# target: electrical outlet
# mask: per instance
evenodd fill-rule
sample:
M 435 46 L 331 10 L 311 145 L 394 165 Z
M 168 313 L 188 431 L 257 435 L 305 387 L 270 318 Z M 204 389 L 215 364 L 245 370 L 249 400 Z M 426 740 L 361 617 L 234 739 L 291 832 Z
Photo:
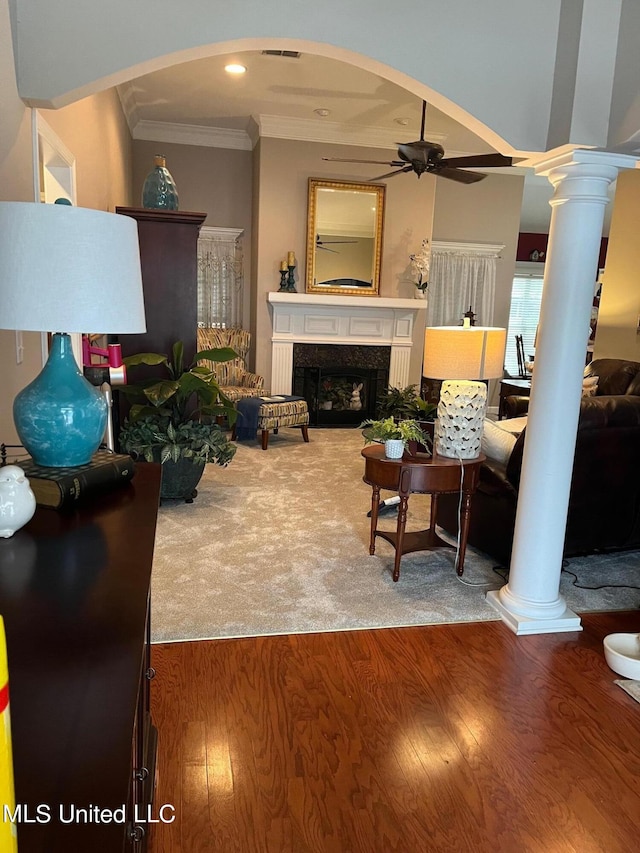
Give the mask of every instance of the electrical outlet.
M 15 333 L 16 357 L 16 364 L 22 364 L 24 356 L 23 333 L 21 330 L 16 330 Z

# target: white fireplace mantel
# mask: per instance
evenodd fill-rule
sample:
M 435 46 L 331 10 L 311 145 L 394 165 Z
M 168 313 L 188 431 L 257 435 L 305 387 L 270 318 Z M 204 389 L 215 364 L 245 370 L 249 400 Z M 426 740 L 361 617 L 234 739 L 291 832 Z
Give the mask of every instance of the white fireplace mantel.
M 390 346 L 389 386 L 404 387 L 408 384 L 414 325 L 418 312 L 426 310 L 427 302 L 421 299 L 345 296 L 337 294 L 305 294 L 274 291 L 266 294 L 272 315 L 272 357 L 271 394 L 291 394 L 293 367 L 293 343 L 348 345 Z

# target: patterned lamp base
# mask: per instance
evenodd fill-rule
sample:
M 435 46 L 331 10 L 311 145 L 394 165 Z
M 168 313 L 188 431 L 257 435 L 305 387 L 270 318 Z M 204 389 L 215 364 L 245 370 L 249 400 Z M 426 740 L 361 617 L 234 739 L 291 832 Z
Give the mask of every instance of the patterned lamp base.
M 477 457 L 480 453 L 487 399 L 487 387 L 483 382 L 460 380 L 445 380 L 442 385 L 435 429 L 435 446 L 437 454 L 450 458 L 471 459 Z

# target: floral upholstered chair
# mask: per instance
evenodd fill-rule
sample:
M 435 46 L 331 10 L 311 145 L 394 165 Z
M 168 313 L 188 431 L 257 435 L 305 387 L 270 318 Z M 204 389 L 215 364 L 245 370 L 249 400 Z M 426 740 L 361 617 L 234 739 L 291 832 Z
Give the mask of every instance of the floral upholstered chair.
M 230 347 L 238 354 L 238 358 L 222 363 L 210 363 L 223 393 L 233 402 L 246 397 L 257 397 L 263 394 L 264 378 L 246 370 L 246 358 L 250 345 L 251 337 L 249 331 L 238 329 L 198 328 L 197 333 L 198 351 L 224 347 Z

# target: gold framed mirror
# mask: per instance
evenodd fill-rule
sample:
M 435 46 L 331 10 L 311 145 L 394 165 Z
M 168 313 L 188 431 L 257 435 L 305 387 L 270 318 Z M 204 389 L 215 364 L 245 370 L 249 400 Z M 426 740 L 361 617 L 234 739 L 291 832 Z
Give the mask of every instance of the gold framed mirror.
M 343 182 L 310 178 L 308 185 L 308 222 L 306 268 L 306 293 L 334 293 L 364 296 L 379 295 L 384 213 L 385 186 L 365 183 Z

